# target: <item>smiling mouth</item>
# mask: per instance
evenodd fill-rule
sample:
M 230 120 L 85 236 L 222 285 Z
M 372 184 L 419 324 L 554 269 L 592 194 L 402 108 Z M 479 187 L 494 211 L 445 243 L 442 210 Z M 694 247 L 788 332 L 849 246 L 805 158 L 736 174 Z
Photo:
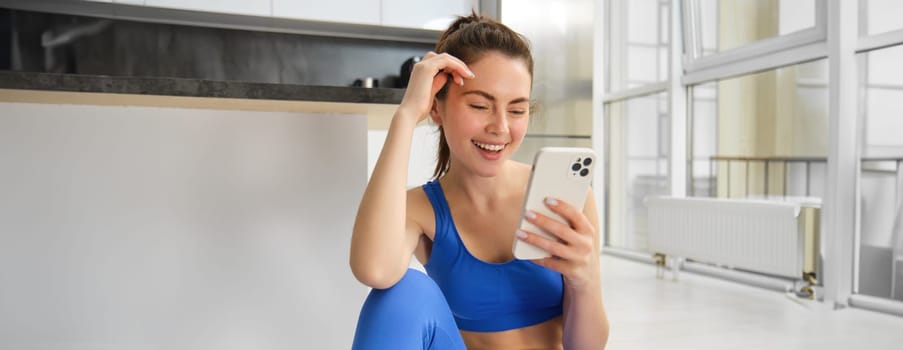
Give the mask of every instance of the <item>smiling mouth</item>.
M 472 141 L 473 144 L 482 149 L 487 151 L 494 152 L 499 152 L 505 149 L 508 143 L 504 144 L 489 144 L 483 143 L 476 141 Z

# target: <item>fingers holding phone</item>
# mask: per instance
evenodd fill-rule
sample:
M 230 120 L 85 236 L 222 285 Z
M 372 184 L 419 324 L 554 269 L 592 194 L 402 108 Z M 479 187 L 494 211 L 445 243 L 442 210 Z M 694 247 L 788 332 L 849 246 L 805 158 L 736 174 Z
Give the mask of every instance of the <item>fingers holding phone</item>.
M 565 219 L 567 223 L 561 221 L 536 212 L 530 211 L 524 216 L 527 220 L 548 235 L 541 235 L 521 230 L 522 234 L 518 235 L 521 240 L 545 250 L 554 257 L 568 259 L 572 259 L 587 254 L 593 250 L 593 237 L 596 231 L 583 213 L 568 203 L 552 198 L 547 198 L 545 204 L 555 213 Z
M 598 261 L 594 243 L 595 229 L 583 213 L 571 204 L 553 199 L 544 201 L 548 207 L 567 221 L 567 223 L 562 222 L 557 219 L 535 212 L 530 215 L 526 215 L 526 219 L 546 234 L 540 234 L 519 229 L 518 239 L 551 254 L 551 256 L 533 260 L 535 263 L 559 272 L 569 281 L 569 285 L 575 286 L 582 285 L 588 280 L 592 279 L 597 272 Z

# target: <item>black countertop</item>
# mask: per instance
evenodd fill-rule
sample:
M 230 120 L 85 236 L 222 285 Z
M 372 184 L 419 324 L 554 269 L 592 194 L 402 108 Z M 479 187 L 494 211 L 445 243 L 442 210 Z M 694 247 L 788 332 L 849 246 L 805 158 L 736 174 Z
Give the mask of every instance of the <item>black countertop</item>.
M 405 89 L 323 86 L 247 82 L 239 81 L 220 81 L 196 79 L 156 77 L 134 77 L 7 71 L 0 71 L 0 89 L 36 90 L 49 91 L 169 96 L 294 101 L 363 103 L 376 104 L 399 104 L 403 96 Z

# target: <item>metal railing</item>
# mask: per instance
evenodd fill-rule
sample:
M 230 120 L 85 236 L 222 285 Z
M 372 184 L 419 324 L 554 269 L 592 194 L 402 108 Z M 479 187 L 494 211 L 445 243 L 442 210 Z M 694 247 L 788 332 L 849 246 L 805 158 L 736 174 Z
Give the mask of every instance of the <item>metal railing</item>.
M 726 162 L 727 175 L 725 175 L 727 190 L 727 197 L 731 197 L 731 168 L 732 162 L 742 162 L 745 164 L 746 196 L 750 195 L 749 167 L 750 163 L 763 163 L 764 195 L 769 195 L 769 184 L 771 176 L 770 167 L 774 164 L 780 164 L 782 169 L 781 186 L 781 195 L 787 197 L 787 190 L 788 164 L 796 164 L 800 163 L 805 164 L 805 177 L 806 189 L 805 196 L 808 197 L 813 193 L 810 184 L 812 163 L 827 164 L 828 158 L 810 157 L 737 157 L 715 156 L 709 158 L 711 161 L 709 165 L 712 182 L 716 179 L 714 168 L 718 162 Z
M 790 172 L 793 165 L 799 164 L 803 165 L 805 191 L 801 194 L 807 197 L 811 196 L 813 192 L 811 187 L 814 165 L 823 166 L 827 164 L 827 158 L 823 157 L 760 157 L 738 156 L 710 156 L 709 161 L 709 171 L 708 176 L 709 186 L 708 197 L 717 197 L 718 183 L 719 179 L 723 179 L 726 188 L 725 197 L 731 197 L 735 194 L 733 190 L 732 181 L 736 181 L 737 174 L 732 174 L 733 165 L 742 163 L 743 171 L 744 187 L 743 196 L 749 196 L 753 194 L 750 188 L 756 182 L 750 180 L 752 174 L 751 170 L 751 164 L 762 164 L 761 186 L 754 186 L 763 188 L 762 194 L 766 196 L 776 194 L 785 197 L 792 194 L 788 192 L 788 181 L 791 176 Z M 894 162 L 894 173 L 900 176 L 903 165 L 903 157 L 865 157 L 861 159 L 863 171 L 873 171 L 865 163 Z M 773 169 L 780 169 L 780 192 L 774 193 L 775 185 L 771 181 Z M 698 196 L 696 187 L 691 180 L 691 195 Z M 723 165 L 724 174 L 718 174 Z M 695 174 L 690 173 L 691 178 L 695 178 Z

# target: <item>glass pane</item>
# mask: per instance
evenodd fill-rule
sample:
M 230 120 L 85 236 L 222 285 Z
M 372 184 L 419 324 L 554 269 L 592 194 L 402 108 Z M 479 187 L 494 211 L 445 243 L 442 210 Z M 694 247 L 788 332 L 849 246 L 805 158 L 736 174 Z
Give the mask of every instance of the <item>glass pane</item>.
M 668 76 L 668 53 L 670 30 L 669 24 L 670 0 L 608 0 L 609 16 L 607 21 L 609 38 L 606 42 L 609 54 L 609 78 L 605 91 L 612 92 L 665 80 Z
M 633 46 L 629 46 L 627 52 L 627 61 L 628 75 L 627 88 L 630 88 L 656 82 L 660 80 L 658 71 L 659 67 L 659 50 L 653 47 Z
M 667 107 L 668 93 L 660 94 L 635 98 L 606 105 L 607 155 L 607 228 L 607 243 L 612 246 L 634 250 L 643 251 L 647 249 L 646 212 L 643 201 L 646 196 L 669 194 L 668 169 L 668 158 L 669 150 L 668 131 L 670 118 Z
M 864 89 L 863 156 L 860 177 L 860 195 L 861 211 L 859 249 L 858 293 L 903 301 L 903 139 L 900 135 L 903 126 L 903 68 L 897 63 L 903 61 L 903 46 L 897 46 L 861 54 L 859 61 L 863 70 L 867 71 Z M 869 5 L 882 2 L 870 1 Z
M 690 152 L 694 164 L 690 169 L 693 182 L 689 193 L 694 196 L 737 197 L 766 197 L 770 199 L 820 201 L 824 183 L 828 133 L 827 122 L 827 77 L 826 60 L 822 60 L 699 85 L 692 88 L 692 148 Z
M 903 76 L 903 67 L 898 63 L 903 61 L 903 45 L 869 52 L 865 54 L 865 62 L 860 58 L 860 62 L 866 64 L 864 68 L 867 72 L 865 111 L 866 113 L 863 157 L 898 157 L 903 156 L 903 139 L 900 135 L 903 128 Z
M 659 0 L 632 0 L 625 3 L 628 21 L 627 26 L 628 30 L 626 37 L 630 43 L 641 44 L 657 44 L 659 40 L 660 31 L 658 31 L 658 17 L 660 13 L 659 8 L 660 7 Z
M 630 119 L 626 126 L 628 140 L 632 140 L 643 141 L 630 143 L 626 151 L 629 158 L 647 158 L 654 159 L 658 154 L 658 146 L 663 130 L 660 129 L 659 120 L 658 105 L 657 101 L 649 101 L 645 98 L 639 98 L 637 99 L 627 100 L 627 107 L 630 112 Z
M 900 156 L 900 147 L 903 142 L 903 105 L 898 101 L 903 101 L 903 85 L 897 84 L 896 88 L 889 86 L 869 86 L 867 93 L 867 102 L 866 107 L 868 112 L 867 121 L 865 125 L 865 137 L 866 145 L 864 153 L 865 157 Z
M 709 158 L 717 154 L 717 83 L 708 83 L 694 87 L 693 92 L 693 100 L 692 131 L 694 135 L 692 139 L 692 151 L 693 167 L 689 170 L 693 178 L 690 196 L 713 196 L 714 170 Z
M 901 29 L 903 29 L 903 24 L 900 20 L 903 16 L 903 2 L 896 0 L 860 0 L 861 11 L 866 14 L 864 31 L 863 35 L 873 35 Z
M 867 68 L 868 73 L 867 78 L 870 86 L 881 85 L 885 85 L 896 91 L 903 81 L 903 66 L 899 65 L 903 57 L 903 46 L 895 46 L 893 47 L 871 52 L 873 53 L 866 55 L 868 63 Z
M 815 27 L 816 21 L 816 0 L 789 0 L 767 1 L 735 0 L 697 0 L 699 12 L 699 23 L 697 36 L 701 41 L 703 56 L 740 47 L 757 41 L 790 34 Z

